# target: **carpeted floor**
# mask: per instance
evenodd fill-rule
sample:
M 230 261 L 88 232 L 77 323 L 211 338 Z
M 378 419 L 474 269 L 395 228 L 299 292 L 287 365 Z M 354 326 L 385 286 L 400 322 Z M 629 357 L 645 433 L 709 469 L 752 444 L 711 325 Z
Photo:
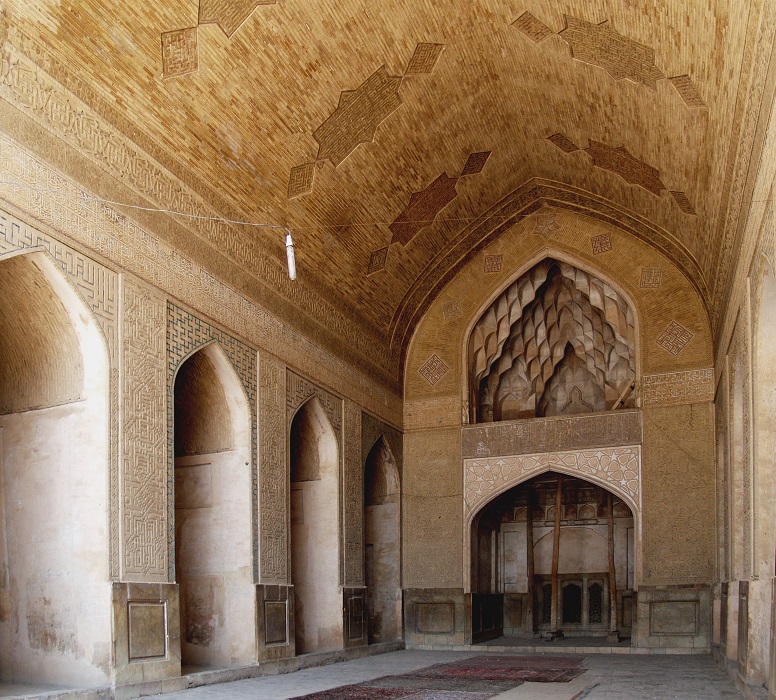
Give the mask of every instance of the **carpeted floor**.
M 409 700 L 483 700 L 527 682 L 567 682 L 587 671 L 581 665 L 583 657 L 571 656 L 537 657 L 531 656 L 490 656 L 486 657 L 475 657 L 455 662 L 438 664 L 409 673 L 395 676 L 387 676 L 362 683 L 301 696 L 295 700 L 379 700 L 383 698 L 405 698 Z

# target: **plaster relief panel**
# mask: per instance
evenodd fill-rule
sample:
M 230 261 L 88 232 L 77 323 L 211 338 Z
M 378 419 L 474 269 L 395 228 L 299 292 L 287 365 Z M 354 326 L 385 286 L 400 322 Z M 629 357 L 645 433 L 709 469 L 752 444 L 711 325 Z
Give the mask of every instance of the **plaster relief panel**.
M 342 487 L 343 491 L 344 513 L 343 533 L 344 543 L 344 586 L 359 586 L 364 584 L 363 515 L 363 491 L 362 428 L 362 419 L 361 408 L 347 399 L 344 404 L 345 410 L 344 439 L 344 477 Z
M 286 367 L 270 355 L 261 354 L 259 362 L 259 529 L 261 534 L 260 547 L 260 578 L 263 583 L 288 583 L 288 547 L 287 520 L 288 479 L 286 463 L 286 431 L 285 418 L 286 396 Z
M 639 508 L 641 500 L 641 452 L 639 446 L 629 446 L 565 452 L 555 452 L 464 460 L 464 514 L 466 522 L 486 503 L 494 497 L 512 486 L 551 469 L 589 480 L 625 497 L 626 502 Z
M 168 555 L 173 551 L 171 538 L 175 528 L 167 517 L 168 487 L 165 438 L 167 434 L 166 405 L 165 299 L 154 290 L 127 278 L 123 285 L 122 363 L 124 368 L 122 384 L 122 516 L 123 576 L 154 581 L 166 581 L 168 577 Z

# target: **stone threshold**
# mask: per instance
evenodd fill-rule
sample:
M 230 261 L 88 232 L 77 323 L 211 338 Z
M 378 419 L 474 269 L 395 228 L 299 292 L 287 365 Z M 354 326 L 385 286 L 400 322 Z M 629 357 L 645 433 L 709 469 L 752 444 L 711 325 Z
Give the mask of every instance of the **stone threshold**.
M 590 655 L 607 654 L 614 655 L 618 654 L 633 655 L 693 655 L 707 655 L 711 652 L 709 647 L 657 647 L 587 646 L 554 645 L 547 641 L 539 645 L 493 645 L 489 644 L 463 645 L 428 644 L 417 644 L 407 643 L 405 649 L 410 650 L 436 651 L 477 652 L 491 652 L 521 654 L 563 654 Z
M 119 686 L 113 686 L 84 689 L 63 689 L 24 693 L 20 695 L 0 695 L 0 700 L 129 700 L 135 698 L 174 692 L 213 684 L 281 674 L 292 673 L 299 670 L 332 664 L 400 650 L 406 648 L 402 640 L 394 642 L 387 642 L 335 651 L 305 654 L 287 659 L 264 661 L 249 665 L 199 671 L 173 678 Z

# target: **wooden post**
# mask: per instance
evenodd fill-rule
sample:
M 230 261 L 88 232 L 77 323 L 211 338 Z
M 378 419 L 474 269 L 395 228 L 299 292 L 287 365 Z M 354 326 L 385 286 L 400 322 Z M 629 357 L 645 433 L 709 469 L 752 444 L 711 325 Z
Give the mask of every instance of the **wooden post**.
M 608 553 L 609 575 L 609 595 L 610 599 L 609 626 L 609 636 L 610 640 L 619 642 L 619 636 L 617 622 L 617 595 L 615 569 L 613 507 L 613 498 L 611 493 L 607 491 L 608 519 Z
M 526 626 L 529 632 L 533 634 L 535 630 L 534 625 L 534 610 L 535 602 L 534 581 L 535 573 L 534 550 L 533 505 L 534 504 L 533 491 L 529 488 L 527 492 L 527 534 L 526 543 L 527 565 L 527 576 L 528 580 L 527 593 L 527 611 Z
M 563 475 L 558 475 L 555 505 L 555 515 L 553 549 L 552 576 L 551 620 L 551 634 L 553 638 L 562 635 L 558 630 L 557 620 L 558 616 L 559 588 L 558 574 L 560 531 L 562 497 Z

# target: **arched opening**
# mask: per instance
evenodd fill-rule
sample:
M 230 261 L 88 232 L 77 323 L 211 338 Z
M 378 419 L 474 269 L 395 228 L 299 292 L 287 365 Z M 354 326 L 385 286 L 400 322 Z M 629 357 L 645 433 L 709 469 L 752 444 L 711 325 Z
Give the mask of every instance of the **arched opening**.
M 63 685 L 101 685 L 109 681 L 111 658 L 111 590 L 108 581 L 108 554 L 109 368 L 105 341 L 89 309 L 46 253 L 36 252 L 0 260 L 0 650 L 0 677 L 3 681 Z
M 385 439 L 381 437 L 372 448 L 365 463 L 364 482 L 364 551 L 368 620 L 368 640 L 370 644 L 400 639 L 402 631 L 400 556 L 400 491 L 398 470 L 392 453 Z
M 339 450 L 335 433 L 318 398 L 312 398 L 299 409 L 292 422 L 290 432 L 291 524 L 291 563 L 295 605 L 295 641 L 297 654 L 341 648 L 343 643 L 342 601 L 339 588 L 338 479 Z
M 581 478 L 549 471 L 511 488 L 486 504 L 471 521 L 472 638 L 475 643 L 501 635 L 515 637 L 549 636 L 602 637 L 629 637 L 633 622 L 635 554 L 634 515 L 627 503 L 601 486 Z
M 241 384 L 230 362 L 215 342 L 190 355 L 179 368 L 174 384 L 175 510 L 175 570 L 180 592 L 182 663 L 186 670 L 201 667 L 217 667 L 256 661 L 255 625 L 255 594 L 252 576 L 251 525 L 251 438 L 250 409 Z
M 472 422 L 486 422 L 573 414 L 633 407 L 636 372 L 636 318 L 628 300 L 609 283 L 567 262 L 549 257 L 540 261 L 507 287 L 480 316 L 469 337 L 468 358 L 469 402 Z

